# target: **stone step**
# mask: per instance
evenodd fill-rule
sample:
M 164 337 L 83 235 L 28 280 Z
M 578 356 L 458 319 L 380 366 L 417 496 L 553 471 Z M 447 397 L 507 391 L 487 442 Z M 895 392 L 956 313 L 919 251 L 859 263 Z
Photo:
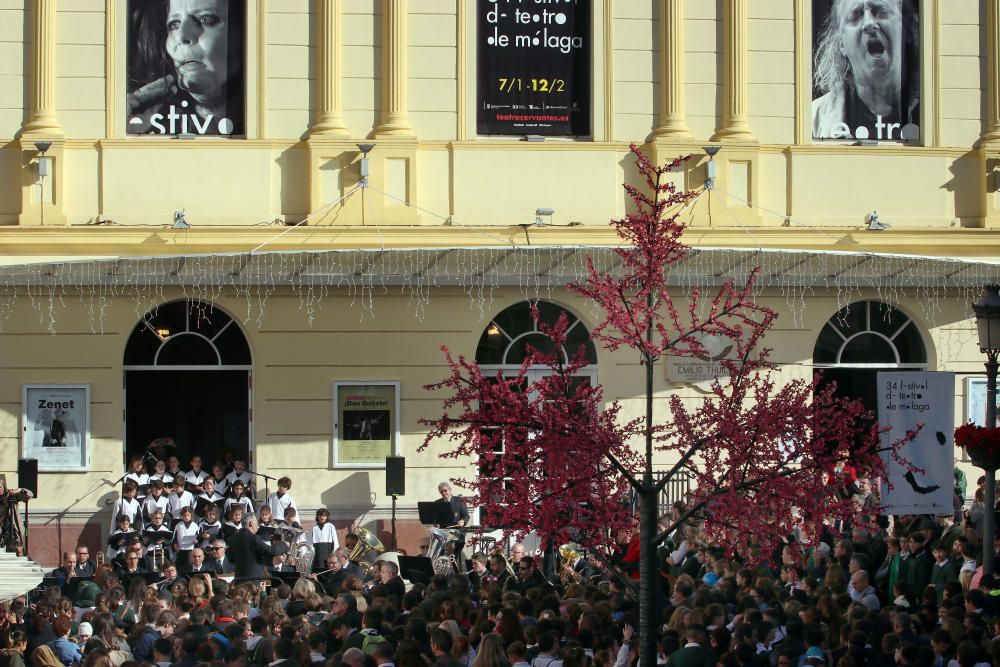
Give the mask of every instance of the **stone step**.
M 4 552 L 0 552 L 0 601 L 7 601 L 24 594 L 32 590 L 41 584 L 44 573 L 43 568 L 29 559 Z

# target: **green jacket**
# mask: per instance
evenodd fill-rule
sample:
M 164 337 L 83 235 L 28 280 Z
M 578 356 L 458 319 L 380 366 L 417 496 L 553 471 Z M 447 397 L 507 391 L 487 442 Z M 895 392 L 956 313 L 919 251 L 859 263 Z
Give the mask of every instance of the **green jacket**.
M 665 667 L 714 667 L 715 663 L 715 657 L 711 649 L 698 645 L 692 645 L 680 649 L 674 652 L 669 657 Z
M 936 562 L 932 567 L 930 583 L 934 585 L 937 596 L 937 600 L 939 604 L 943 599 L 945 584 L 950 581 L 958 581 L 958 572 L 951 561 L 946 560 L 943 564 L 939 565 Z

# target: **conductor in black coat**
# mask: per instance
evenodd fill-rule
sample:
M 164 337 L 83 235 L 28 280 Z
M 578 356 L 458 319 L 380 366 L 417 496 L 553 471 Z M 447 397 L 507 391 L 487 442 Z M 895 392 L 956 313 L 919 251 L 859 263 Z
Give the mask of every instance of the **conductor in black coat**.
M 459 565 L 459 570 L 464 573 L 465 563 L 462 553 L 465 546 L 465 532 L 464 527 L 470 523 L 470 517 L 466 503 L 464 499 L 453 495 L 451 485 L 447 482 L 442 482 L 437 486 L 441 498 L 436 502 L 448 504 L 451 512 L 451 524 L 439 527 L 443 528 L 458 527 L 458 540 L 454 545 L 454 554 Z
M 238 531 L 228 540 L 229 556 L 234 566 L 236 580 L 260 580 L 268 578 L 267 569 L 275 555 L 289 552 L 289 544 L 282 542 L 272 544 L 257 535 L 258 521 L 256 517 L 252 515 L 245 520 L 245 530 Z

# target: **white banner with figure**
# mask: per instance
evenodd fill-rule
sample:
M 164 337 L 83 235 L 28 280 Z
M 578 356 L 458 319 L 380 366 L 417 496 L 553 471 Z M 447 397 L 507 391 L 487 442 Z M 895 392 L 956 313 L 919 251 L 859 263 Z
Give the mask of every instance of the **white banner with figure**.
M 900 454 L 918 470 L 910 470 L 883 452 L 883 458 L 886 462 L 887 475 L 882 484 L 882 503 L 886 508 L 883 513 L 893 515 L 918 514 L 953 514 L 954 428 L 955 374 L 944 372 L 879 372 L 877 376 L 878 392 L 878 421 L 880 428 L 891 427 L 882 437 L 882 448 L 903 437 L 907 432 L 920 430 L 915 438 L 900 449 Z
M 89 469 L 89 385 L 23 385 L 22 423 L 22 457 L 38 459 L 38 471 L 84 471 Z

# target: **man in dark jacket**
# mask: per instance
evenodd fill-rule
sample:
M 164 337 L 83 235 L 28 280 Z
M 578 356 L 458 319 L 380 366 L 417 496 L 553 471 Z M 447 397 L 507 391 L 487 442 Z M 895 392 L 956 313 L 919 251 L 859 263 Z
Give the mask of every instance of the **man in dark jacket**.
M 922 531 L 913 531 L 910 536 L 910 545 L 911 556 L 907 559 L 906 580 L 910 586 L 910 590 L 918 595 L 922 593 L 931 580 L 933 561 L 930 551 L 927 547 L 925 536 Z
M 142 607 L 140 621 L 145 625 L 136 639 L 132 642 L 131 646 L 132 652 L 136 660 L 146 662 L 152 662 L 154 646 L 157 639 L 161 638 L 160 633 L 155 629 L 156 621 L 161 611 L 159 605 L 146 605 Z
M 551 590 L 551 586 L 545 579 L 539 570 L 535 567 L 534 558 L 530 556 L 523 556 L 517 564 L 516 578 L 509 579 L 507 583 L 507 592 L 514 591 L 520 593 L 523 597 L 531 588 L 537 588 L 547 591 Z
M 405 584 L 399 574 L 399 566 L 393 561 L 384 560 L 379 562 L 378 564 L 381 583 L 377 584 L 373 590 L 373 596 L 380 595 L 383 590 L 386 596 L 394 596 L 401 601 L 406 592 Z
M 667 667 L 713 667 L 715 663 L 715 657 L 712 651 L 704 646 L 705 634 L 700 627 L 691 627 L 685 633 L 686 644 L 681 648 L 671 654 L 666 662 Z
M 267 542 L 257 535 L 258 523 L 256 516 L 251 516 L 246 519 L 244 530 L 237 531 L 229 541 L 229 550 L 237 581 L 260 580 L 267 578 L 266 565 L 271 563 L 276 554 L 286 553 L 289 548 L 288 543 L 280 542 L 272 544 Z
M 445 630 L 438 628 L 431 633 L 430 642 L 432 652 L 435 658 L 432 667 L 461 667 L 461 664 L 450 654 L 453 642 L 451 634 Z

